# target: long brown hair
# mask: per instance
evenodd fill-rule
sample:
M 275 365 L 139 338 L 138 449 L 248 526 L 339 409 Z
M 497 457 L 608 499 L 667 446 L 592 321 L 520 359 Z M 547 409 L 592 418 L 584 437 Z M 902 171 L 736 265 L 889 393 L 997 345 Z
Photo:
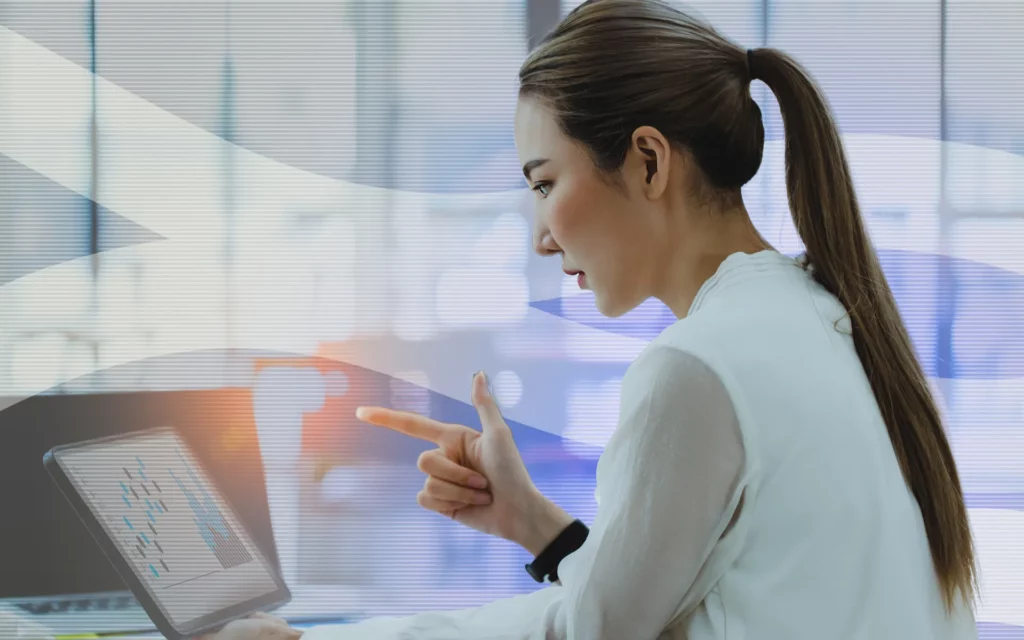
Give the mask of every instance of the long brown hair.
M 903 476 L 921 510 L 936 574 L 947 609 L 952 611 L 958 592 L 972 607 L 977 586 L 973 544 L 958 474 L 936 405 L 863 222 L 841 140 L 824 96 L 801 66 L 783 52 L 769 48 L 755 49 L 750 56 L 707 24 L 660 0 L 591 0 L 574 9 L 532 52 L 520 70 L 520 96 L 539 99 L 552 109 L 566 135 L 587 147 L 597 167 L 610 175 L 621 168 L 635 128 L 650 124 L 694 158 L 711 192 L 733 201 L 761 164 L 764 142 L 763 115 L 749 93 L 752 78 L 763 80 L 778 99 L 785 129 L 786 181 L 791 212 L 815 279 L 844 305 L 851 321 L 854 344 L 880 409 Z

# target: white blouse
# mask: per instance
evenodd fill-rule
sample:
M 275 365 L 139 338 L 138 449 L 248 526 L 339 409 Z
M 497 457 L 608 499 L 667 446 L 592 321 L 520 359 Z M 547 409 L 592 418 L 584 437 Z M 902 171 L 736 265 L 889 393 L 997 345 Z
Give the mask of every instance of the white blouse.
M 829 638 L 958 640 L 977 637 L 970 608 L 963 607 L 950 617 L 943 610 L 919 510 L 902 478 L 880 414 L 853 347 L 842 307 L 796 261 L 772 251 L 731 255 L 699 291 L 688 316 L 662 332 L 628 369 L 622 384 L 619 424 L 597 464 L 597 515 L 585 544 L 559 564 L 560 584 L 472 609 L 373 619 L 356 624 L 316 627 L 305 632 L 304 640 L 453 640 L 457 639 L 618 640 Z

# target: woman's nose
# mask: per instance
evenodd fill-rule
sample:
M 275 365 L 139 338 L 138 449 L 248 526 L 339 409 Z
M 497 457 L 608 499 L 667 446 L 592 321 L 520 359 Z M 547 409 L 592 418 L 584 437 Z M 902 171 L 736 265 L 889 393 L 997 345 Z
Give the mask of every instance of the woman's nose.
M 534 249 L 537 254 L 541 256 L 548 256 L 559 252 L 560 250 L 547 229 L 539 226 L 535 227 L 534 239 Z

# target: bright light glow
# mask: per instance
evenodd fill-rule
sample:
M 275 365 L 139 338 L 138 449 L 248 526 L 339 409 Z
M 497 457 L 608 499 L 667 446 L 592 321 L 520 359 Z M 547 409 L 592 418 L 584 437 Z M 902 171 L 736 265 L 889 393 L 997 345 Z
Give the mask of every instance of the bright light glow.
M 169 352 L 182 352 L 194 349 L 197 344 L 223 343 L 226 328 L 224 322 L 227 300 L 223 261 L 218 252 L 196 246 L 185 256 L 172 252 L 154 252 L 147 261 L 142 285 L 139 289 L 138 307 L 145 324 L 153 333 L 152 347 Z
M 323 220 L 323 227 L 312 242 L 312 257 L 317 275 L 316 282 L 314 319 L 317 327 L 315 332 L 321 341 L 340 341 L 348 338 L 354 329 L 356 299 L 355 294 L 355 239 L 351 223 L 344 218 L 333 216 Z
M 397 373 L 389 382 L 392 406 L 396 409 L 422 414 L 428 414 L 430 410 L 430 381 L 425 372 L 421 371 L 410 371 Z
M 101 267 L 97 277 L 97 328 L 101 333 L 114 337 L 139 326 L 139 313 L 137 308 L 139 283 L 135 282 L 136 266 L 133 261 L 123 254 L 114 254 L 100 261 Z
M 324 377 L 318 369 L 311 367 L 271 366 L 259 371 L 253 389 L 253 409 L 264 462 L 270 465 L 293 465 L 299 456 L 304 413 L 322 410 L 326 394 Z
M 143 333 L 125 331 L 121 335 L 108 338 L 101 343 L 99 349 L 99 368 L 104 369 L 115 366 L 120 363 L 140 360 L 144 358 L 147 345 Z M 200 384 L 200 389 L 209 386 L 201 383 L 197 376 L 188 376 L 193 379 L 187 381 L 193 384 Z
M 529 303 L 529 285 L 523 272 L 528 247 L 529 227 L 519 214 L 505 213 L 496 217 L 489 228 L 474 240 L 466 260 L 442 272 L 435 295 L 437 315 L 449 328 L 480 327 L 507 327 L 524 321 Z
M 328 503 L 342 503 L 346 501 L 356 499 L 364 495 L 362 490 L 365 480 L 363 469 L 340 466 L 334 466 L 325 474 L 320 483 L 321 498 Z
M 324 374 L 324 378 L 325 392 L 327 397 L 341 397 L 345 395 L 349 388 L 348 377 L 340 371 L 332 370 Z
M 477 242 L 470 252 L 470 260 L 472 264 L 521 272 L 525 266 L 529 247 L 530 230 L 525 219 L 517 213 L 504 213 L 497 216 L 492 225 Z
M 428 239 L 432 237 L 431 218 L 426 208 L 419 203 L 409 203 L 410 206 L 394 211 L 395 235 L 394 249 L 387 265 L 390 279 L 394 283 L 395 295 L 391 324 L 396 336 L 405 341 L 425 341 L 436 337 L 438 330 L 433 293 L 436 281 L 435 253 L 436 249 Z
M 1019 164 L 1024 163 L 1024 158 L 1010 153 L 963 144 L 947 143 L 949 150 L 956 151 L 949 154 L 949 171 L 948 192 L 951 205 L 958 209 L 972 212 L 1015 213 L 1024 210 L 1024 182 L 1019 179 Z
M 67 342 L 66 336 L 59 333 L 51 333 L 20 340 L 12 345 L 12 351 L 10 363 L 11 371 L 11 383 L 16 392 L 22 389 L 50 389 L 60 382 L 60 374 L 64 369 L 64 352 Z
M 520 378 L 514 371 L 508 370 L 503 370 L 496 374 L 491 382 L 492 389 L 500 406 L 505 407 L 512 407 L 518 404 L 522 395 L 522 383 Z
M 599 452 L 596 447 L 603 449 L 617 426 L 622 379 L 615 378 L 600 382 L 587 381 L 576 383 L 570 388 L 568 407 L 568 423 L 563 435 L 566 441 L 566 448 L 582 456 L 591 457 Z
M 0 306 L 7 306 L 9 329 L 18 329 L 30 332 L 57 330 L 88 332 L 92 325 L 90 312 L 92 285 L 91 267 L 87 260 L 78 260 L 62 265 L 60 271 L 49 280 L 48 287 L 14 286 L 22 283 L 15 281 L 2 288 L 15 293 L 6 302 L 0 295 Z M 25 279 L 26 283 L 34 274 L 31 274 Z
M 970 509 L 969 514 L 980 570 L 980 586 L 981 596 L 978 608 L 978 621 L 995 621 L 1004 624 L 1024 626 L 1024 610 L 1021 587 L 1021 578 L 1024 574 L 1024 512 L 1012 510 L 990 509 Z
M 646 345 L 645 341 L 634 339 L 610 339 L 607 332 L 580 325 L 566 327 L 566 353 L 569 358 L 582 362 L 631 362 L 637 358 Z
M 69 341 L 64 348 L 64 371 L 89 371 L 97 369 L 96 360 L 92 344 L 84 341 Z M 77 380 L 73 379 L 63 385 L 64 389 L 71 393 L 86 393 L 95 387 L 95 376 L 86 376 Z M 130 388 L 138 388 L 136 385 Z
M 1024 219 L 990 218 L 970 218 L 957 221 L 952 236 L 954 240 L 954 255 L 959 258 L 993 266 L 1017 273 L 1024 273 Z
M 437 316 L 449 327 L 456 328 L 479 327 L 500 327 L 518 323 L 525 317 L 529 301 L 529 287 L 524 274 L 494 268 L 486 269 L 454 268 L 442 274 L 436 291 Z
M 1020 466 L 1024 455 L 1024 433 L 1020 419 L 1024 398 L 1024 379 L 958 379 L 946 382 L 955 403 L 950 414 L 950 437 L 964 490 L 968 493 L 1024 492 L 1024 469 Z
M 317 368 L 282 366 L 260 370 L 253 385 L 253 410 L 266 477 L 268 503 L 275 540 L 279 554 L 282 574 L 286 580 L 296 581 L 298 564 L 300 481 L 304 468 L 299 465 L 304 413 L 322 410 L 326 394 L 324 378 Z
M 287 352 L 307 352 L 314 349 L 318 341 L 315 331 L 319 321 L 314 318 L 315 302 L 315 273 L 311 257 L 283 243 L 268 244 L 261 250 L 251 246 L 238 258 L 235 270 L 237 287 L 233 297 L 236 310 L 234 326 L 241 342 L 258 342 L 270 348 Z

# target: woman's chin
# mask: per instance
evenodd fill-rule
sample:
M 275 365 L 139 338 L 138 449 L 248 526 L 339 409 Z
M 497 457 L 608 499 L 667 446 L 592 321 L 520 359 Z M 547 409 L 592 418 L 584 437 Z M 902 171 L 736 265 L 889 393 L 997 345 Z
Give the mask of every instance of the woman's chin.
M 622 296 L 616 297 L 604 295 L 598 290 L 594 290 L 595 307 L 602 315 L 609 318 L 618 318 L 625 315 L 640 305 L 644 300 L 644 298 L 635 298 L 628 296 Z
M 604 316 L 610 318 L 616 318 L 621 316 L 628 312 L 629 308 L 622 308 L 622 305 L 615 304 L 615 300 L 609 300 L 596 291 L 594 291 L 595 301 L 595 305 L 598 311 Z

